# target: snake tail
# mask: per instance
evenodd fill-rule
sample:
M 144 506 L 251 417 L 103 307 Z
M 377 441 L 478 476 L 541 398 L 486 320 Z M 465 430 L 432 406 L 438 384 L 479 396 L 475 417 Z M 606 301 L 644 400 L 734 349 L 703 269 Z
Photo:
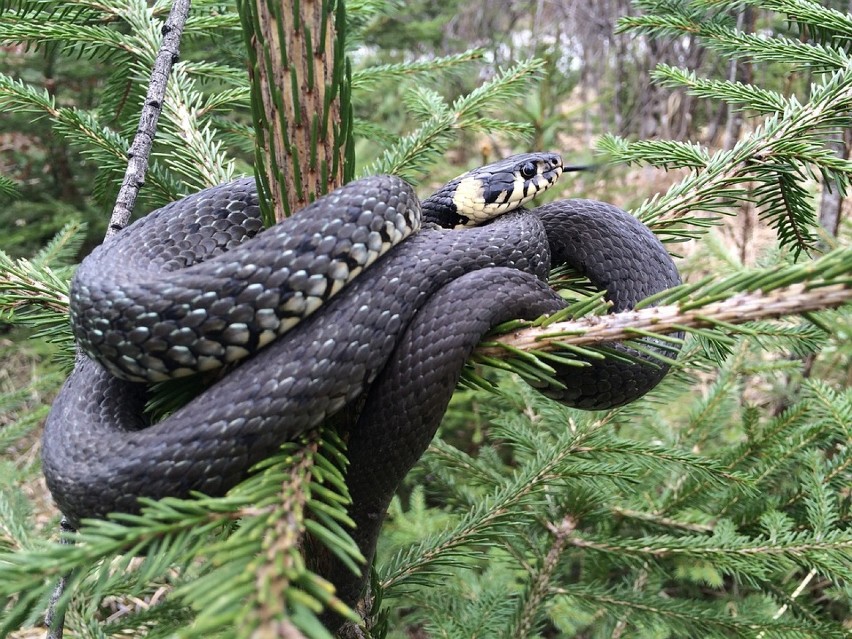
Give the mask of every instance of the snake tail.
M 592 200 L 571 199 L 554 201 L 537 208 L 536 212 L 547 229 L 551 258 L 554 264 L 565 264 L 588 278 L 597 289 L 606 291 L 606 299 L 612 303 L 611 312 L 631 310 L 642 299 L 680 284 L 681 279 L 676 267 L 664 246 L 654 234 L 638 220 L 616 206 Z M 617 407 L 634 401 L 654 388 L 668 372 L 669 367 L 653 356 L 619 344 L 607 344 L 609 348 L 637 362 L 631 365 L 612 358 L 601 360 L 587 360 L 587 367 L 561 367 L 555 378 L 565 387 L 544 386 L 540 388 L 545 394 L 569 406 L 590 410 L 602 410 Z M 670 359 L 676 357 L 677 351 L 656 339 L 651 348 Z

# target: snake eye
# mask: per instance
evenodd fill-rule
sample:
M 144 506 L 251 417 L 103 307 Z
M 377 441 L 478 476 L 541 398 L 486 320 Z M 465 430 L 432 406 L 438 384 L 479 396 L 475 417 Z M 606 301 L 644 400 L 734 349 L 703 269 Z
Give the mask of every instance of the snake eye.
M 529 179 L 536 175 L 537 171 L 536 165 L 532 162 L 527 162 L 520 168 L 521 176 L 525 179 Z

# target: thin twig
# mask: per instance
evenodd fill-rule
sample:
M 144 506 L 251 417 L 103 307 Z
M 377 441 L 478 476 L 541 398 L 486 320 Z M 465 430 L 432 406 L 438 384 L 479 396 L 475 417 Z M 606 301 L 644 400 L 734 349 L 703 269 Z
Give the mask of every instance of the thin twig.
M 777 620 L 785 614 L 791 604 L 805 589 L 816 574 L 817 570 L 812 568 L 790 597 L 790 601 L 781 606 L 772 617 L 773 620 Z M 765 632 L 761 631 L 757 636 L 757 639 L 761 639 L 765 636 Z
M 48 609 L 45 616 L 45 622 L 48 627 L 47 639 L 62 639 L 64 631 L 65 612 L 64 608 L 57 610 L 57 605 L 64 592 L 72 573 L 67 573 L 60 578 L 51 596 Z M 68 523 L 67 519 L 63 517 L 60 522 L 60 531 L 71 534 L 77 531 Z M 64 545 L 74 545 L 74 539 L 68 536 L 62 536 L 60 543 Z
M 566 546 L 568 539 L 574 532 L 577 526 L 577 521 L 572 515 L 568 514 L 558 523 L 547 523 L 546 527 L 553 536 L 553 542 L 535 574 L 531 575 L 532 578 L 524 604 L 519 611 L 518 619 L 514 627 L 512 636 L 528 637 L 533 630 L 537 612 L 541 609 L 543 599 L 549 594 L 553 577 Z
M 179 60 L 179 45 L 190 7 L 190 0 L 175 0 L 170 13 L 162 28 L 163 41 L 154 63 L 147 92 L 135 137 L 128 153 L 128 164 L 105 237 L 113 235 L 125 227 L 128 223 L 139 191 L 144 184 L 150 154 L 154 139 L 172 65 Z

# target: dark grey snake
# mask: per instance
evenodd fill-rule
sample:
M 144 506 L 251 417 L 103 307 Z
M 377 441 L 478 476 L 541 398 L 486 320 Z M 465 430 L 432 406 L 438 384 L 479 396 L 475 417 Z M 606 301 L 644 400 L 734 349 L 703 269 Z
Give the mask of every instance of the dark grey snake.
M 151 213 L 106 242 L 83 261 L 73 279 L 70 296 L 75 337 L 85 353 L 54 403 L 43 433 L 43 466 L 49 489 L 63 513 L 75 526 L 84 518 L 138 510 L 138 497 L 187 496 L 192 490 L 219 496 L 245 477 L 249 468 L 286 442 L 338 413 L 349 419 L 351 514 L 358 526 L 354 537 L 370 559 L 385 509 L 397 485 L 428 445 L 445 411 L 465 360 L 485 332 L 509 318 L 532 319 L 565 306 L 563 300 L 544 283 L 552 264 L 568 264 L 606 291 L 615 311 L 631 308 L 638 300 L 681 282 L 665 248 L 642 224 L 616 207 L 592 201 L 562 200 L 535 209 L 511 211 L 484 225 L 452 231 L 437 227 L 481 222 L 479 211 L 512 210 L 555 181 L 563 169 L 559 155 L 538 153 L 513 157 L 457 178 L 423 204 L 425 228 L 419 230 L 420 205 L 409 184 L 384 175 L 351 182 L 262 234 L 254 180 L 244 179 L 207 189 Z M 628 403 L 654 387 L 666 369 L 613 359 L 557 371 L 565 390 L 547 389 L 547 393 L 570 405 L 596 410 Z M 157 424 L 150 425 L 143 413 L 147 382 L 212 369 L 241 360 L 240 364 L 194 400 Z M 354 601 L 363 582 L 332 565 L 325 570 L 347 601 Z

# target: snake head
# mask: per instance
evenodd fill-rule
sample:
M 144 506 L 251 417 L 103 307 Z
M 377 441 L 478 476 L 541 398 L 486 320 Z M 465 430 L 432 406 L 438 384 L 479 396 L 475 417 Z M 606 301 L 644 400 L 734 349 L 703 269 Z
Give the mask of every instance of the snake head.
M 457 228 L 481 224 L 502 214 L 519 208 L 534 197 L 552 186 L 563 172 L 563 163 L 560 154 L 548 152 L 535 152 L 514 155 L 494 163 L 472 170 L 457 177 L 423 203 L 424 218 L 446 228 Z

